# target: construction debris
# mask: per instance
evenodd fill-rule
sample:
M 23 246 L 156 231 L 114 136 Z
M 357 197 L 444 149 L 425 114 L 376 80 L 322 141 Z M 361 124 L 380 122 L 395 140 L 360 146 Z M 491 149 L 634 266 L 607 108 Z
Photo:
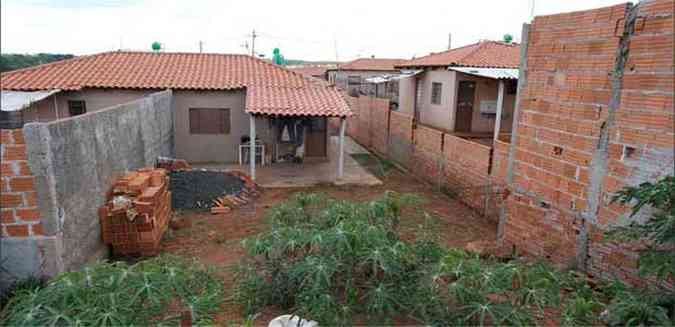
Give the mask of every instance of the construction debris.
M 157 160 L 156 168 L 162 168 L 170 172 L 185 170 L 189 170 L 192 168 L 186 160 L 172 158 L 166 157 L 158 157 Z
M 248 204 L 251 200 L 259 195 L 259 187 L 246 174 L 236 171 L 230 171 L 189 170 L 185 171 L 176 171 L 171 173 L 171 179 L 172 203 L 174 208 L 179 209 L 188 209 L 209 210 L 214 214 L 224 214 L 228 213 L 233 209 Z
M 114 255 L 131 255 L 150 256 L 157 255 L 161 238 L 167 228 L 172 213 L 171 200 L 171 193 L 168 189 L 169 184 L 166 169 L 157 169 L 145 168 L 128 174 L 116 181 L 111 192 L 108 196 L 106 204 L 99 209 L 99 216 L 102 228 L 102 235 L 104 243 L 112 245 Z

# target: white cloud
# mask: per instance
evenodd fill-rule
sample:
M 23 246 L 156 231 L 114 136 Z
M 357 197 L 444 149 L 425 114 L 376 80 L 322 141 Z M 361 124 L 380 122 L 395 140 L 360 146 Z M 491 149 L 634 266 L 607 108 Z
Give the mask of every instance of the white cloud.
M 4 0 L 1 5 L 2 17 L 0 49 L 3 53 L 25 53 L 48 52 L 86 54 L 120 49 L 149 50 L 153 41 L 161 41 L 168 51 L 198 51 L 199 40 L 204 41 L 204 50 L 210 52 L 244 53 L 243 43 L 251 41 L 248 36 L 254 28 L 261 35 L 256 41 L 256 51 L 270 56 L 274 47 L 279 47 L 286 58 L 335 60 L 337 51 L 340 60 L 352 59 L 358 56 L 397 57 L 408 58 L 446 49 L 448 33 L 452 32 L 453 46 L 467 45 L 482 39 L 501 39 L 504 34 L 509 33 L 519 40 L 522 23 L 529 20 L 532 0 L 483 0 L 461 1 L 419 0 L 413 1 L 347 0 L 338 1 L 300 0 L 284 2 L 264 0 L 252 1 L 233 0 L 213 1 L 204 0 L 184 1 L 154 0 L 100 0 L 92 1 Z M 536 0 L 535 11 L 537 15 L 595 8 L 620 3 L 615 0 Z

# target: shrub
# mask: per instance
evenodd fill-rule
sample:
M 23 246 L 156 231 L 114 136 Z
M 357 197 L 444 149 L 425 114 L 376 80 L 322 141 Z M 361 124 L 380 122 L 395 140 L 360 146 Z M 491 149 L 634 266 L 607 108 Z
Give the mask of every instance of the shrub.
M 374 323 L 391 323 L 395 317 L 409 317 L 422 323 L 434 325 L 460 324 L 481 325 L 533 325 L 534 321 L 531 312 L 560 304 L 561 275 L 544 264 L 504 263 L 483 259 L 461 250 L 440 247 L 433 226 L 434 218 L 418 211 L 405 209 L 418 207 L 419 198 L 388 192 L 378 200 L 360 203 L 333 200 L 316 194 L 299 194 L 286 203 L 272 209 L 270 216 L 271 231 L 247 239 L 242 243 L 248 253 L 238 270 L 235 298 L 244 308 L 247 314 L 252 314 L 269 305 L 277 306 L 303 317 L 328 325 L 352 325 L 355 316 L 363 317 Z M 404 213 L 405 219 L 420 218 L 424 220 L 413 240 L 400 239 L 398 227 Z
M 9 302 L 2 315 L 3 324 L 16 326 L 39 325 L 89 325 L 100 326 L 120 325 L 175 324 L 180 320 L 183 312 L 190 311 L 193 322 L 203 324 L 212 322 L 211 316 L 220 305 L 223 297 L 223 283 L 209 271 L 192 262 L 178 257 L 163 256 L 130 265 L 121 262 L 105 263 L 98 263 L 76 272 L 63 273 L 52 280 L 44 287 L 31 287 L 18 290 Z

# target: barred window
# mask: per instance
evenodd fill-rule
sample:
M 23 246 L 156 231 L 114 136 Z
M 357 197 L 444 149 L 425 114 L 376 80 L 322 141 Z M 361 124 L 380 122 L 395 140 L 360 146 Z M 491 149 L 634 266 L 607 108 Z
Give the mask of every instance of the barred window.
M 434 82 L 432 83 L 431 102 L 433 104 L 441 104 L 441 103 L 442 83 Z

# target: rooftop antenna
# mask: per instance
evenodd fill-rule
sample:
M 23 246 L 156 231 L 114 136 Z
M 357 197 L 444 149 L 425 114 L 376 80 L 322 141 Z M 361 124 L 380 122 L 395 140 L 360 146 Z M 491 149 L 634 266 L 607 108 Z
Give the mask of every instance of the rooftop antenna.
M 535 10 L 536 0 L 531 0 L 531 6 L 530 15 L 530 19 L 528 20 L 532 21 L 534 17 Z
M 202 53 L 203 51 L 203 41 L 200 40 L 199 43 L 199 53 Z
M 334 34 L 334 43 L 335 59 L 337 61 L 339 61 L 338 50 L 337 42 L 337 38 Z
M 450 50 L 452 47 L 452 34 L 450 33 L 448 33 L 448 45 L 447 49 Z

